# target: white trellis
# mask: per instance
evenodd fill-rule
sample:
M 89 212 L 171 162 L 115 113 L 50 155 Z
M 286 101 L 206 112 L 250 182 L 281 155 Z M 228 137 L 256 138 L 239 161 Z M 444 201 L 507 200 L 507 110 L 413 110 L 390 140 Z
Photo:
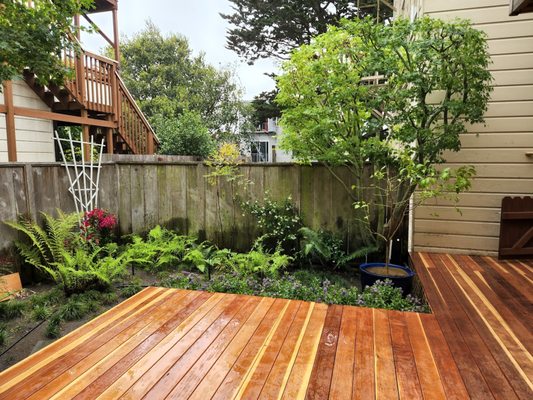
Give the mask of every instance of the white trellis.
M 100 144 L 94 142 L 92 135 L 90 141 L 84 143 L 82 133 L 80 133 L 80 140 L 73 140 L 70 130 L 68 133 L 68 138 L 61 138 L 55 130 L 55 138 L 59 146 L 64 165 L 66 169 L 69 182 L 69 191 L 73 196 L 77 213 L 81 214 L 90 211 L 98 206 L 99 178 L 100 178 L 101 162 L 104 145 L 104 138 Z M 90 156 L 88 160 L 85 157 L 85 148 L 89 146 L 89 152 Z M 76 153 L 76 146 L 79 144 L 80 154 L 79 159 Z M 67 150 L 63 149 L 63 143 L 67 143 Z M 98 156 L 96 161 L 94 155 L 96 149 Z M 66 155 L 69 154 L 71 159 Z

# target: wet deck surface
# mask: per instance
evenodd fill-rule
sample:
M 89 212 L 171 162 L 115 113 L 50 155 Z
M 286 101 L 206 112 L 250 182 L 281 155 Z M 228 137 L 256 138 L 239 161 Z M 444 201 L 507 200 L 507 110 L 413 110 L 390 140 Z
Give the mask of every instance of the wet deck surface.
M 257 297 L 156 288 L 148 288 L 68 335 L 0 374 L 0 399 L 92 398 L 203 399 L 261 398 L 361 399 L 532 398 L 531 326 L 532 272 L 531 263 L 497 263 L 492 259 L 416 254 L 413 259 L 435 314 L 420 314 Z
M 466 387 L 471 398 L 480 399 L 533 399 L 533 261 L 500 261 L 490 257 L 419 253 L 413 255 L 413 261 L 436 319 L 445 337 Z

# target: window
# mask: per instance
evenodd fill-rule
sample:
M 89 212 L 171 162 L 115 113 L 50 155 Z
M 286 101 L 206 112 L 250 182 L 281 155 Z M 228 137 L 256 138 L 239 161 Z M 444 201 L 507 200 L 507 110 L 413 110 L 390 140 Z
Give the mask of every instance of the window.
M 251 150 L 252 162 L 269 162 L 269 151 L 268 142 L 266 141 L 256 141 L 251 143 Z

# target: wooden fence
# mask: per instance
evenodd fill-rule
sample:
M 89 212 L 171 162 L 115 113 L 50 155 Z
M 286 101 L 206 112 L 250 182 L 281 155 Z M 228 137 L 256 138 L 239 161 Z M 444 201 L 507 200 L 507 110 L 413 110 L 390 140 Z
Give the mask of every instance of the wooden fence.
M 251 182 L 247 190 L 222 180 L 218 186 L 212 186 L 205 178 L 210 169 L 201 163 L 141 163 L 119 162 L 103 164 L 100 182 L 99 206 L 105 208 L 118 215 L 121 233 L 144 232 L 159 224 L 239 250 L 248 248 L 258 233 L 253 219 L 244 213 L 240 205 L 243 200 L 262 200 L 268 192 L 272 199 L 283 199 L 290 195 L 302 214 L 305 224 L 314 228 L 322 228 L 341 233 L 352 248 L 358 243 L 354 230 L 352 201 L 341 183 L 333 177 L 324 166 L 303 166 L 288 164 L 247 164 L 239 167 L 239 173 Z M 54 213 L 57 208 L 67 212 L 74 211 L 74 204 L 68 189 L 68 178 L 64 169 L 58 164 L 0 164 L 0 221 L 15 220 L 19 214 L 27 214 L 39 219 L 39 211 Z M 0 251 L 10 248 L 17 235 L 12 229 L 0 223 Z M 336 171 L 347 186 L 351 186 L 347 171 L 340 169 Z

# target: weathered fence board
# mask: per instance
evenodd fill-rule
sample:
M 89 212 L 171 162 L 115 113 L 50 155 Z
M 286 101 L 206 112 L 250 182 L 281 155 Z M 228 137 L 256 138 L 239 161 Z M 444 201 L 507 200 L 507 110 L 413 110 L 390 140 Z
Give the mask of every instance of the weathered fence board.
M 242 185 L 221 178 L 215 186 L 205 179 L 211 170 L 201 163 L 147 163 L 120 162 L 103 164 L 100 179 L 99 205 L 118 215 L 121 233 L 144 232 L 159 224 L 236 249 L 247 249 L 259 232 L 252 217 L 245 212 L 240 205 L 242 201 L 262 200 L 267 195 L 279 201 L 290 195 L 293 201 L 301 211 L 305 224 L 314 228 L 321 228 L 340 233 L 355 247 L 358 241 L 354 234 L 352 201 L 344 186 L 351 188 L 350 173 L 342 169 L 336 169 L 336 173 L 345 185 L 336 180 L 325 167 L 284 164 L 255 165 L 249 164 L 239 166 L 239 174 L 250 183 Z M 65 169 L 59 163 L 48 164 L 0 164 L 0 221 L 14 220 L 19 214 L 30 214 L 35 218 L 41 210 L 53 214 L 58 207 L 67 212 L 76 211 L 68 187 L 68 179 Z M 17 237 L 16 233 L 0 222 L 0 251 L 8 249 Z

